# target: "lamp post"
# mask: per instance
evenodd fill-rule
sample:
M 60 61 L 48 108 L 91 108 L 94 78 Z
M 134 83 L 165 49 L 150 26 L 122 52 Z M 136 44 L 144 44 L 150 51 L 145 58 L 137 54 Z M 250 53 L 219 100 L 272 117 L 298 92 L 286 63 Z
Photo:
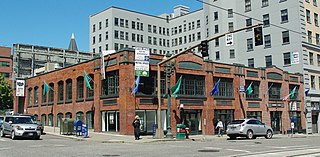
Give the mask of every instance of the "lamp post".
M 171 76 L 174 72 L 175 64 L 174 66 L 174 61 L 170 62 L 165 65 L 165 74 L 167 77 L 167 101 L 168 109 L 167 107 L 168 111 L 167 114 L 168 120 L 167 118 L 168 123 L 167 132 L 166 138 L 168 138 L 172 139 L 173 137 L 173 135 L 171 129 L 171 104 L 170 87 L 170 80 Z

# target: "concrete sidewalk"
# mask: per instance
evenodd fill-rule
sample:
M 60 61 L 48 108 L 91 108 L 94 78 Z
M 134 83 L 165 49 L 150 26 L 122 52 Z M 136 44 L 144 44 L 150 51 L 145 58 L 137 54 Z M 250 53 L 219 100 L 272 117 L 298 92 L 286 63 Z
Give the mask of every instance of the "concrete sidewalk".
M 53 135 L 80 140 L 93 141 L 105 143 L 145 143 L 154 142 L 175 141 L 206 141 L 223 140 L 227 140 L 229 137 L 225 135 L 221 137 L 219 137 L 215 135 L 193 135 L 189 136 L 189 139 L 165 139 L 167 138 L 161 139 L 154 139 L 152 136 L 148 135 L 144 136 L 140 136 L 141 140 L 134 140 L 134 136 L 132 135 L 121 135 L 117 133 L 103 132 L 95 132 L 89 131 L 89 137 L 87 138 L 82 137 L 84 136 L 66 135 L 61 135 L 60 133 L 60 129 L 57 127 L 51 127 L 45 126 L 44 131 L 47 134 Z M 272 137 L 275 139 L 284 138 L 305 138 L 315 136 L 320 136 L 319 134 L 313 134 L 309 135 L 303 134 L 294 134 L 292 137 L 289 133 L 289 135 L 276 134 Z

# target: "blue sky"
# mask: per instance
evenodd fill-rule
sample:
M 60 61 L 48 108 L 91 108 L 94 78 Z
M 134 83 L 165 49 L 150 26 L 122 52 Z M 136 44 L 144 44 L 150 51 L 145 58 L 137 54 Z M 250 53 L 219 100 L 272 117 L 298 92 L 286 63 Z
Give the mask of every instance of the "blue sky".
M 193 11 L 202 8 L 202 4 L 195 0 L 0 0 L 0 17 L 1 21 L 0 26 L 0 46 L 12 47 L 13 43 L 19 43 L 61 48 L 68 48 L 69 42 L 72 34 L 74 32 L 79 51 L 88 51 L 89 47 L 89 16 L 105 9 L 111 6 L 114 6 L 153 15 L 159 15 L 163 13 L 172 13 L 174 6 L 181 4 L 188 6 L 192 12 Z

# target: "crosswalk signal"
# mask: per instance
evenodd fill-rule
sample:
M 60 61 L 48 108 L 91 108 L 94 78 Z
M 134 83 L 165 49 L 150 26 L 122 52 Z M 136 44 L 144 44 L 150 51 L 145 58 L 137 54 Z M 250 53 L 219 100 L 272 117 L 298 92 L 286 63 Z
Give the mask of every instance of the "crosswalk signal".
M 263 38 L 262 27 L 258 27 L 254 28 L 254 34 L 255 42 L 255 46 L 263 45 Z
M 209 56 L 208 51 L 208 47 L 209 49 L 208 45 L 208 41 L 206 40 L 202 41 L 201 40 L 200 48 L 200 52 L 201 50 L 202 57 L 206 57 Z

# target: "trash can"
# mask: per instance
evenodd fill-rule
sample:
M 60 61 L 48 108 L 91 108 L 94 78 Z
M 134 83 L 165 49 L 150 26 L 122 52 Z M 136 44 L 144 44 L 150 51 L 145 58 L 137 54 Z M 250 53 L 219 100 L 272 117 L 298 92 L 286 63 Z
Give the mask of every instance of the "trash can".
M 66 118 L 62 118 L 62 125 L 60 125 L 60 134 L 66 135 L 73 134 L 74 127 L 73 124 L 74 120 L 72 119 Z
M 75 120 L 73 123 L 74 129 L 74 131 L 78 137 L 79 134 L 79 137 L 82 133 L 82 124 L 83 124 L 81 120 Z
M 176 139 L 185 139 L 186 138 L 186 134 L 185 131 L 186 125 L 182 124 L 177 124 L 177 125 Z

